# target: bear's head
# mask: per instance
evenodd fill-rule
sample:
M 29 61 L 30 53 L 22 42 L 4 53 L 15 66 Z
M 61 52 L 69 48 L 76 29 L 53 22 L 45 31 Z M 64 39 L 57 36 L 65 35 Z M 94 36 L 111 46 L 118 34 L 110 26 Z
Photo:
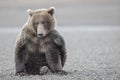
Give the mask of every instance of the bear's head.
M 28 27 L 32 27 L 30 28 L 37 37 L 42 37 L 46 36 L 49 32 L 53 30 L 55 26 L 55 21 L 54 14 L 55 8 L 53 7 L 48 8 L 50 9 L 38 9 L 34 11 L 30 9 L 28 9 L 29 16 L 28 23 Z

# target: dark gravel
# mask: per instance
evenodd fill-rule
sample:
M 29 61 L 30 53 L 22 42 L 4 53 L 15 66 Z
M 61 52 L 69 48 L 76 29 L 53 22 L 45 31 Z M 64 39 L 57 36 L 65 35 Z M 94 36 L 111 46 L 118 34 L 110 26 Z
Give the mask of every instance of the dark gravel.
M 64 70 L 68 72 L 68 74 L 67 75 L 63 75 L 55 74 L 50 73 L 42 76 L 38 75 L 22 76 L 24 77 L 16 76 L 13 74 L 15 73 L 14 66 L 14 54 L 13 52 L 15 40 L 19 30 L 10 31 L 13 29 L 0 29 L 0 80 L 120 80 L 120 28 L 116 29 L 95 29 L 87 28 L 81 29 L 83 28 L 74 29 L 67 27 L 69 28 L 58 29 L 64 37 L 66 42 L 67 48 L 68 57 Z

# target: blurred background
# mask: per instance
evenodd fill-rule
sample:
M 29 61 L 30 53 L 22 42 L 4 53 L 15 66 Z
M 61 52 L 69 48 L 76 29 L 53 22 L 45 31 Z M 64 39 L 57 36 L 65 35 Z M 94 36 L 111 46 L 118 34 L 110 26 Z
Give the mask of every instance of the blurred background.
M 28 17 L 28 13 L 25 11 L 28 9 L 33 9 L 33 10 L 41 8 L 48 8 L 52 6 L 54 6 L 56 9 L 55 14 L 57 19 L 58 25 L 59 26 L 120 26 L 120 0 L 0 0 L 0 27 L 20 27 L 26 22 Z

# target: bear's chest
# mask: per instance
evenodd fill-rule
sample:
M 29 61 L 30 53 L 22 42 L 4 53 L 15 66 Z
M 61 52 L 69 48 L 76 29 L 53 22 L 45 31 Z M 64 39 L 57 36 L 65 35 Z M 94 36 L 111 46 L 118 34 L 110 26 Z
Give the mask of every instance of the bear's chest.
M 26 48 L 26 49 L 29 53 L 38 54 L 46 53 L 47 49 L 51 47 L 53 44 L 53 43 L 52 39 L 48 37 L 49 38 L 36 38 L 36 37 L 32 39 L 27 41 Z

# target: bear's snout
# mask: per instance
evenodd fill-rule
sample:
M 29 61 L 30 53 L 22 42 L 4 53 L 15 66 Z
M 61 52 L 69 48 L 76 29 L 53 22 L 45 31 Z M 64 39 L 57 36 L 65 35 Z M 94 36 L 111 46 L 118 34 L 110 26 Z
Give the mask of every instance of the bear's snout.
M 39 33 L 38 36 L 39 37 L 43 37 L 43 33 Z
M 39 24 L 37 28 L 37 36 L 39 37 L 43 37 L 47 34 L 46 30 L 45 30 L 43 25 Z

